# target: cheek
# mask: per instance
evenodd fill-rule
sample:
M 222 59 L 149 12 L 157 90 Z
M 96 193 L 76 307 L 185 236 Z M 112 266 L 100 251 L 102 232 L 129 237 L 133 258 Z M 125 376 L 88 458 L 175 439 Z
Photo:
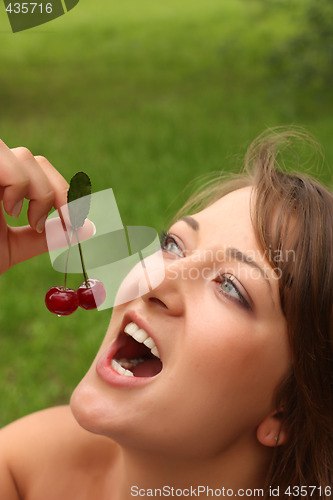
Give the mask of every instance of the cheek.
M 198 330 L 198 323 L 192 325 L 191 330 L 196 332 L 186 350 L 187 354 L 187 362 L 182 364 L 185 379 L 189 372 L 195 381 L 196 390 L 202 394 L 210 394 L 212 406 L 224 408 L 226 403 L 232 408 L 246 411 L 253 408 L 254 414 L 259 416 L 269 411 L 272 407 L 274 390 L 287 370 L 288 366 L 287 346 L 283 335 L 279 336 L 272 332 L 272 326 L 265 325 L 240 316 L 236 318 L 224 313 L 224 320 L 219 324 L 207 323 L 202 331 Z

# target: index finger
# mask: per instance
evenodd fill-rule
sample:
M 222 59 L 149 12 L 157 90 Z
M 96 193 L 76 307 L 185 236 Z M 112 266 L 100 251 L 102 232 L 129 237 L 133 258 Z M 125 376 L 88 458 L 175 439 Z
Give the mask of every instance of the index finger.
M 38 155 L 34 157 L 35 159 L 49 179 L 49 182 L 53 189 L 54 193 L 54 207 L 57 209 L 67 203 L 67 193 L 69 185 L 65 179 L 53 166 L 44 156 Z

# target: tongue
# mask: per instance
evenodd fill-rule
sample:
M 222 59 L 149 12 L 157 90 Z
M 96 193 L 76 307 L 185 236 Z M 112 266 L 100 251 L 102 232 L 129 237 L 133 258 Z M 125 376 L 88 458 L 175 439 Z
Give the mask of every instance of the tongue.
M 148 359 L 131 369 L 135 377 L 152 377 L 156 375 L 160 372 L 162 368 L 162 364 L 160 360 L 156 358 L 154 359 Z
M 130 369 L 136 377 L 152 377 L 158 374 L 162 368 L 162 364 L 160 360 L 152 355 L 149 348 L 144 345 L 144 344 L 136 342 L 133 338 L 124 334 L 121 334 L 119 341 L 120 346 L 113 359 L 125 359 L 129 360 L 134 359 L 144 358 L 145 360 L 134 367 Z

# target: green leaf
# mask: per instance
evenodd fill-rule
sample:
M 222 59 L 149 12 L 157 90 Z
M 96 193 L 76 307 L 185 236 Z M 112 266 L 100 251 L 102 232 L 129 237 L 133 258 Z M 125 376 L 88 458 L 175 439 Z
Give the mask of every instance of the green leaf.
M 70 186 L 67 195 L 67 200 L 68 204 L 76 200 L 79 200 L 69 206 L 69 215 L 71 223 L 74 229 L 77 229 L 83 225 L 88 215 L 90 207 L 91 187 L 91 182 L 89 176 L 83 172 L 79 172 L 73 176 L 70 182 Z

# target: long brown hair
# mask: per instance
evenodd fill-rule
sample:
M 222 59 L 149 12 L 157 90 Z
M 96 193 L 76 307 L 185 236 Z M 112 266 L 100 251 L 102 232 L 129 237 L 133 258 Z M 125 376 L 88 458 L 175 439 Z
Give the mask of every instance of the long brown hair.
M 291 499 L 292 495 L 321 500 L 333 495 L 333 197 L 332 192 L 308 175 L 292 172 L 282 166 L 281 147 L 297 142 L 303 144 L 310 141 L 301 130 L 286 131 L 274 129 L 260 136 L 250 147 L 246 155 L 244 172 L 228 181 L 218 179 L 212 180 L 183 207 L 181 214 L 192 213 L 209 205 L 227 193 L 244 186 L 253 185 L 252 220 L 257 239 L 265 255 L 270 256 L 292 254 L 293 258 L 270 259 L 271 266 L 279 271 L 279 284 L 281 307 L 286 319 L 292 361 L 290 371 L 276 392 L 276 408 L 282 408 L 282 425 L 289 435 L 286 444 L 275 447 L 266 483 L 266 498 L 269 498 L 268 487 L 279 488 L 279 498 Z

